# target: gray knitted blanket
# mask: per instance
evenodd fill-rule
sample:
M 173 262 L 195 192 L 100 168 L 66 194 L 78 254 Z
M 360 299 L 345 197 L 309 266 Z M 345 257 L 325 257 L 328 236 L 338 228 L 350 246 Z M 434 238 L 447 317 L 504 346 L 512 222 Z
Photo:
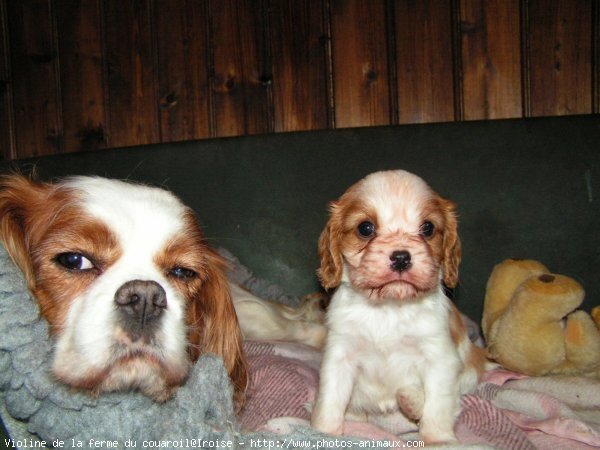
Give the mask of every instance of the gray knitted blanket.
M 37 306 L 27 289 L 22 275 L 0 245 L 0 413 L 13 442 L 25 448 L 34 446 L 33 440 L 43 440 L 48 446 L 74 448 L 82 444 L 84 449 L 93 446 L 95 442 L 107 441 L 103 447 L 127 448 L 128 444 L 136 443 L 138 447 L 185 448 L 228 446 L 239 447 L 250 446 L 250 436 L 258 443 L 260 438 L 269 440 L 278 439 L 271 433 L 256 433 L 252 435 L 242 435 L 233 412 L 229 381 L 220 358 L 208 355 L 202 356 L 195 365 L 186 384 L 180 388 L 174 399 L 164 404 L 158 404 L 139 393 L 112 393 L 93 398 L 83 393 L 76 392 L 53 380 L 50 370 L 52 344 L 48 337 L 48 325 L 40 318 Z M 222 252 L 232 263 L 232 280 L 248 287 L 258 294 L 290 304 L 295 300 L 284 295 L 281 289 L 256 279 L 229 254 Z M 299 430 L 294 436 L 318 438 L 308 430 Z M 258 447 L 270 447 L 265 440 Z
M 246 343 L 252 369 L 247 408 L 237 418 L 234 414 L 228 377 L 220 359 L 209 355 L 202 356 L 194 366 L 188 380 L 171 401 L 159 405 L 141 394 L 132 392 L 103 394 L 97 398 L 72 390 L 53 379 L 50 370 L 52 343 L 48 338 L 48 325 L 40 317 L 37 305 L 30 295 L 20 272 L 0 245 L 0 415 L 11 437 L 5 447 L 31 448 L 43 441 L 47 447 L 64 448 L 154 448 L 169 449 L 192 448 L 269 448 L 330 448 L 375 445 L 376 434 L 367 440 L 348 437 L 337 439 L 318 434 L 308 426 L 309 413 L 305 403 L 313 400 L 318 380 L 318 352 L 305 348 L 281 348 L 269 343 Z M 230 279 L 262 297 L 288 304 L 297 304 L 297 299 L 286 296 L 281 288 L 255 278 L 228 253 L 220 251 L 232 264 Z M 292 417 L 265 427 L 257 426 L 281 415 Z M 277 377 L 281 377 L 282 383 L 275 382 Z

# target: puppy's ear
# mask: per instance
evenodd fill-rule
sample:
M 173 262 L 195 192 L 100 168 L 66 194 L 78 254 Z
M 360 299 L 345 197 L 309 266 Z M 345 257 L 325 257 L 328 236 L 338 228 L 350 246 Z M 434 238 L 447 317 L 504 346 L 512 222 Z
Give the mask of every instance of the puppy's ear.
M 38 230 L 34 223 L 34 212 L 44 205 L 49 187 L 45 184 L 35 182 L 21 175 L 9 175 L 0 178 L 0 238 L 12 260 L 23 272 L 31 289 L 34 278 L 29 248 L 33 237 L 31 233 Z
M 343 257 L 341 251 L 342 229 L 342 220 L 340 208 L 338 204 L 334 202 L 330 206 L 330 217 L 325 227 L 320 236 L 318 244 L 318 248 L 320 260 L 320 267 L 317 272 L 322 285 L 326 289 L 336 288 L 341 282 L 343 270 Z
M 459 274 L 459 266 L 461 259 L 461 245 L 457 230 L 457 223 L 456 208 L 454 203 L 448 200 L 444 200 L 442 206 L 445 217 L 445 225 L 443 247 L 444 245 L 443 279 L 444 283 L 450 288 L 454 288 L 458 284 Z
M 243 346 L 242 335 L 225 273 L 226 264 L 220 256 L 210 248 L 205 248 L 207 263 L 205 272 L 202 276 L 203 280 L 202 287 L 188 306 L 188 317 L 190 352 L 191 360 L 195 360 L 203 353 L 211 353 L 221 357 L 234 387 L 234 398 L 238 407 L 243 404 L 248 380 L 247 363 Z

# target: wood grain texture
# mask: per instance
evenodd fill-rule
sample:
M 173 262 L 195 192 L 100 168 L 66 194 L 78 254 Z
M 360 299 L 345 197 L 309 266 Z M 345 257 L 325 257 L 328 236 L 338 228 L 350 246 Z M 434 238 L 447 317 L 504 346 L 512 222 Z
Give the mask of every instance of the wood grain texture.
M 528 20 L 527 27 L 529 46 L 526 50 L 529 70 L 530 111 L 532 116 L 583 114 L 592 112 L 592 57 L 593 53 L 592 42 L 593 10 L 591 0 L 528 0 L 526 3 Z
M 9 34 L 11 41 L 11 61 L 15 123 L 15 139 L 18 157 L 27 157 L 63 152 L 63 134 L 61 117 L 60 90 L 60 81 L 58 75 L 58 68 L 55 27 L 50 2 L 46 0 L 8 0 Z
M 106 146 L 102 37 L 100 6 L 97 0 L 62 0 L 55 3 L 56 10 L 60 67 L 62 113 L 64 128 L 64 147 L 67 152 L 98 149 Z
M 157 84 L 155 71 L 156 63 L 152 35 L 151 9 L 149 0 L 139 0 L 129 1 L 111 0 L 104 3 L 104 35 L 107 72 L 107 111 L 108 131 L 107 138 L 111 147 L 138 145 L 160 142 L 160 137 L 158 115 Z
M 7 159 L 66 152 L 214 137 L 342 127 L 573 114 L 600 113 L 600 0 L 107 0 L 0 0 L 0 156 Z
M 600 0 L 593 0 L 593 37 L 592 64 L 593 68 L 592 105 L 592 112 L 596 114 L 600 114 Z
M 328 128 L 330 118 L 327 63 L 326 63 L 328 39 L 326 32 L 323 0 L 271 0 L 269 18 L 269 40 L 271 48 L 273 75 L 274 131 L 290 131 Z
M 477 119 L 493 119 L 522 117 L 520 14 L 519 0 L 460 0 L 461 20 L 462 60 L 464 118 L 468 120 Z
M 266 20 L 267 6 L 265 0 L 212 0 L 210 4 L 211 30 L 213 62 L 213 73 L 211 78 L 214 136 L 230 136 L 263 133 L 273 131 L 272 84 L 272 73 L 269 61 L 269 54 L 266 39 Z
M 10 55 L 8 29 L 8 18 L 6 0 L 0 0 L 0 158 L 8 160 L 13 159 L 17 157 L 16 146 L 14 140 L 14 114 L 12 98 L 12 84 L 10 80 Z
M 454 83 L 452 37 L 452 20 L 451 1 L 425 0 L 420 1 L 408 0 L 396 0 L 394 3 L 395 17 L 396 62 L 399 123 L 416 123 L 450 121 L 454 120 Z
M 210 137 L 209 93 L 208 80 L 209 76 L 208 63 L 209 52 L 207 35 L 208 31 L 207 1 L 170 0 L 155 2 L 154 14 L 156 27 L 157 53 L 158 61 L 157 67 L 159 88 L 158 92 L 160 117 L 161 142 L 186 140 Z
M 345 127 L 385 125 L 390 123 L 390 88 L 388 66 L 388 47 L 385 12 L 386 14 L 385 1 L 357 0 L 331 0 L 331 30 L 333 65 L 333 78 L 335 109 L 335 126 L 341 128 Z

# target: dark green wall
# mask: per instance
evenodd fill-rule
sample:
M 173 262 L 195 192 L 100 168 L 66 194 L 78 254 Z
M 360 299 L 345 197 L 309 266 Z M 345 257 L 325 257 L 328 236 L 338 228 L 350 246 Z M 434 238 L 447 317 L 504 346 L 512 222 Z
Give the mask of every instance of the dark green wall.
M 316 290 L 317 240 L 326 219 L 327 203 L 342 194 L 347 187 L 374 170 L 402 168 L 419 174 L 443 195 L 457 201 L 460 218 L 459 230 L 463 244 L 461 283 L 457 293 L 457 305 L 475 320 L 480 318 L 486 280 L 494 265 L 507 257 L 538 258 L 553 271 L 569 275 L 580 281 L 587 290 L 586 310 L 599 302 L 600 242 L 600 116 L 591 116 L 402 126 L 269 135 L 167 144 L 43 158 L 34 162 L 40 178 L 78 174 L 95 174 L 112 177 L 134 179 L 167 187 L 176 193 L 197 212 L 212 243 L 229 249 L 258 276 L 279 284 L 297 296 Z M 19 162 L 23 170 L 31 169 L 34 160 Z

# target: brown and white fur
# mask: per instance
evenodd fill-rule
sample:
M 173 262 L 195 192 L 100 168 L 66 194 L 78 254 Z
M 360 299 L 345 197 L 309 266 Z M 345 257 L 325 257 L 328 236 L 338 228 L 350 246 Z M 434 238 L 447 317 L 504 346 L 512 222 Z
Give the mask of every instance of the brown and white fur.
M 409 418 L 418 422 L 422 438 L 429 443 L 455 441 L 454 426 L 460 407 L 460 396 L 474 389 L 484 368 L 484 352 L 470 342 L 459 313 L 444 293 L 442 282 L 451 288 L 457 284 L 461 251 L 454 204 L 435 193 L 421 178 L 405 171 L 398 170 L 373 173 L 349 188 L 340 199 L 331 204 L 329 220 L 319 240 L 321 264 L 318 274 L 325 289 L 336 288 L 327 313 L 328 334 L 321 368 L 319 394 L 312 413 L 312 425 L 318 430 L 333 434 L 342 434 L 345 415 L 365 420 L 367 415 L 383 415 L 400 411 Z
M 327 333 L 327 329 L 324 323 L 325 319 L 325 303 L 327 303 L 325 296 L 317 293 L 305 296 L 298 307 L 294 307 L 261 299 L 236 284 L 230 283 L 230 287 L 235 308 L 243 335 L 245 340 L 275 340 L 302 343 L 319 349 L 323 347 Z
M 96 394 L 107 391 L 137 389 L 158 401 L 167 401 L 186 379 L 192 363 L 204 352 L 221 356 L 233 384 L 237 403 L 242 403 L 247 382 L 247 367 L 234 302 L 239 301 L 245 337 L 251 339 L 288 339 L 319 346 L 323 343 L 325 331 L 310 303 L 299 310 L 267 302 L 235 286 L 233 299 L 222 258 L 206 244 L 193 212 L 171 193 L 159 188 L 96 177 L 73 177 L 54 183 L 35 182 L 23 176 L 11 175 L 0 179 L 0 237 L 9 254 L 22 271 L 54 338 L 53 372 L 57 379 L 73 387 L 89 390 Z

